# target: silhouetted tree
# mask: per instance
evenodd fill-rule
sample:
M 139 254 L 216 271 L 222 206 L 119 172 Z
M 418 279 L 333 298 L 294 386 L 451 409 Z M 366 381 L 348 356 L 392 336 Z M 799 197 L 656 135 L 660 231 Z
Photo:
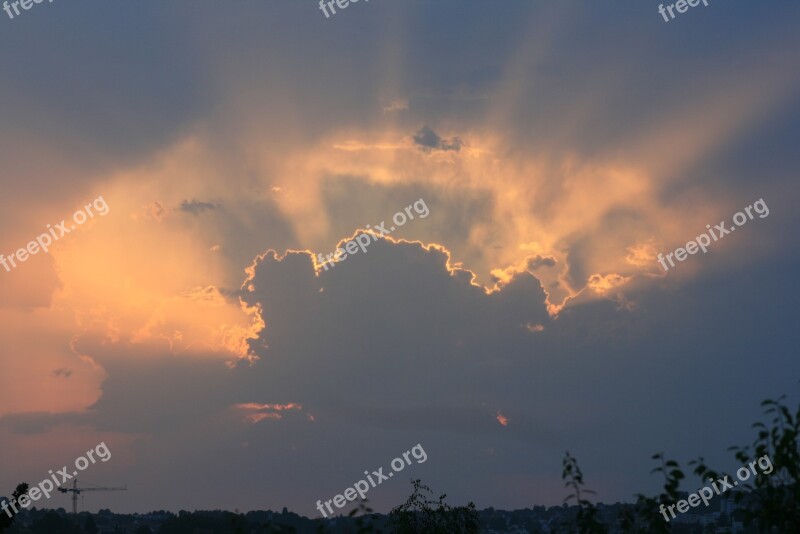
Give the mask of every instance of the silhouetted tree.
M 17 514 L 9 505 L 7 508 L 11 514 L 10 518 L 7 512 L 0 510 L 0 532 L 9 528 L 12 524 Z M 19 509 L 18 502 L 20 497 L 27 494 L 29 487 L 27 483 L 21 483 L 16 488 L 12 494 L 12 500 L 17 506 Z
M 771 423 L 756 422 L 751 426 L 759 431 L 752 445 L 740 447 L 736 446 L 729 448 L 744 467 L 755 461 L 762 469 L 746 482 L 738 484 L 739 490 L 733 496 L 742 509 L 745 522 L 754 524 L 760 532 L 800 532 L 800 405 L 794 415 L 784 403 L 785 396 L 775 400 L 769 399 L 761 403 L 765 415 L 772 415 Z M 697 466 L 694 472 L 703 479 L 718 478 L 722 475 L 707 467 L 701 458 L 692 463 Z M 765 457 L 773 467 L 771 473 L 765 473 L 759 461 Z
M 578 534 L 605 534 L 609 531 L 597 518 L 597 509 L 591 502 L 583 497 L 583 494 L 595 494 L 595 492 L 584 488 L 583 476 L 575 458 L 571 456 L 567 451 L 565 457 L 562 463 L 562 479 L 565 480 L 565 486 L 572 489 L 573 492 L 564 499 L 565 503 L 574 498 L 579 507 L 577 515 L 577 520 Z
M 436 500 L 429 499 L 424 493 L 433 494 L 432 489 L 422 484 L 420 480 L 412 480 L 414 491 L 404 504 L 392 509 L 389 515 L 390 523 L 393 532 L 397 534 L 446 534 L 457 533 L 470 534 L 478 532 L 479 524 L 479 518 L 472 501 L 466 507 L 452 507 L 443 502 L 447 494 L 442 495 Z
M 740 506 L 740 513 L 746 524 L 763 533 L 800 533 L 800 405 L 794 413 L 784 404 L 784 396 L 776 400 L 764 400 L 765 415 L 773 416 L 770 423 L 757 422 L 753 426 L 759 433 L 751 446 L 729 448 L 744 468 L 757 463 L 761 470 L 745 481 L 741 480 L 732 496 Z M 663 452 L 652 456 L 661 463 L 652 472 L 664 474 L 664 487 L 663 492 L 654 498 L 638 494 L 636 504 L 626 506 L 620 515 L 618 528 L 627 534 L 671 533 L 673 525 L 664 520 L 660 512 L 660 505 L 668 506 L 680 500 L 679 489 L 684 474 L 676 460 L 666 460 Z M 566 499 L 575 498 L 581 507 L 577 519 L 578 533 L 606 532 L 599 523 L 591 503 L 581 499 L 583 478 L 575 460 L 567 452 L 562 477 L 575 492 Z M 738 480 L 737 476 L 714 471 L 707 466 L 702 457 L 689 463 L 702 481 L 721 479 L 726 476 L 733 480 Z M 707 525 L 705 531 L 715 531 L 713 525 Z M 726 519 L 717 526 L 724 527 L 729 524 Z
M 94 520 L 90 513 L 86 518 L 84 524 L 83 529 L 86 534 L 98 534 L 98 529 Z
M 33 523 L 31 530 L 34 534 L 51 534 L 55 533 L 64 534 L 80 534 L 80 530 L 79 526 L 66 516 L 62 516 L 53 511 L 48 511 L 40 518 Z
M 667 506 L 679 500 L 679 493 L 680 481 L 686 477 L 675 460 L 667 460 L 662 452 L 652 456 L 652 459 L 659 461 L 660 465 L 652 470 L 651 473 L 661 473 L 664 478 L 663 490 L 657 497 L 648 497 L 642 494 L 637 494 L 635 504 L 629 507 L 623 512 L 620 523 L 621 530 L 627 534 L 664 534 L 672 532 L 672 526 L 664 519 L 659 510 L 661 505 Z
M 360 501 L 358 507 L 352 510 L 348 515 L 348 517 L 357 517 L 355 523 L 356 529 L 355 534 L 362 534 L 381 533 L 380 529 L 376 529 L 372 523 L 365 518 L 374 511 L 366 505 L 368 501 L 365 499 Z M 361 516 L 358 516 L 360 512 Z

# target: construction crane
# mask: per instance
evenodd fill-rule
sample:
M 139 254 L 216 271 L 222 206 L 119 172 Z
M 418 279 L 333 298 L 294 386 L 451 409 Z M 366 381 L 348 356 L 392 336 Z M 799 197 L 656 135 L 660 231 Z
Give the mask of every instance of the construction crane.
M 72 492 L 72 512 L 75 516 L 77 513 L 77 507 L 78 495 L 83 492 L 94 491 L 127 491 L 127 487 L 118 488 L 104 487 L 99 487 L 77 488 L 77 479 L 73 481 L 73 486 L 70 488 L 58 488 L 59 492 L 65 493 Z

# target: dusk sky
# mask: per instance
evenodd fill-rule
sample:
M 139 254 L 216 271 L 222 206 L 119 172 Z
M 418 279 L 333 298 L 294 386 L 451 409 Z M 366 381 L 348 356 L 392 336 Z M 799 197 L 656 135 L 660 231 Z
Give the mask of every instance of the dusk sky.
M 0 18 L 0 251 L 9 266 L 0 270 L 0 496 L 24 481 L 33 485 L 103 441 L 112 455 L 77 476 L 87 484 L 129 487 L 127 492 L 86 494 L 82 510 L 282 509 L 317 518 L 316 501 L 329 499 L 419 443 L 428 455 L 368 492 L 369 504 L 381 513 L 404 501 L 417 477 L 454 503 L 509 509 L 562 503 L 561 461 L 566 449 L 579 460 L 586 482 L 602 502 L 627 501 L 660 488 L 651 456 L 658 451 L 683 462 L 702 456 L 719 470 L 738 466 L 726 448 L 751 442 L 762 399 L 800 393 L 798 286 L 800 203 L 800 3 L 708 0 L 665 22 L 656 2 L 627 0 L 361 0 L 327 18 L 315 0 L 137 1 L 52 1 Z M 760 200 L 761 210 L 734 231 L 664 271 L 658 260 Z M 13 267 L 8 258 L 64 219 L 70 232 Z M 367 248 L 338 261 L 321 262 L 356 235 L 375 235 Z M 69 497 L 58 493 L 36 507 L 70 507 Z M 72 229 L 74 213 L 89 205 L 94 215 Z M 385 221 L 386 237 L 368 233 Z M 398 225 L 397 212 L 414 219 Z

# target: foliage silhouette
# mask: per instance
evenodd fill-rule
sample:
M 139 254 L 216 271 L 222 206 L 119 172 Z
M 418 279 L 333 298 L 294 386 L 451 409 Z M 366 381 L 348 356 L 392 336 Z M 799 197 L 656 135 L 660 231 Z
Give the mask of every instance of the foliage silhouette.
M 742 491 L 734 492 L 734 498 L 742 508 L 745 522 L 754 524 L 760 532 L 800 532 L 800 427 L 800 405 L 794 415 L 784 403 L 785 396 L 774 400 L 770 399 L 761 402 L 765 415 L 772 416 L 771 424 L 756 422 L 751 426 L 759 432 L 751 446 L 734 446 L 729 448 L 743 466 L 765 456 L 771 460 L 774 470 L 768 474 L 759 472 L 751 479 L 738 485 Z M 703 479 L 718 478 L 726 475 L 717 473 L 706 465 L 702 457 L 691 463 L 696 466 L 694 472 Z
M 452 507 L 443 502 L 447 494 L 443 494 L 436 500 L 431 499 L 425 494 L 433 494 L 432 490 L 418 480 L 412 480 L 414 491 L 404 504 L 392 509 L 389 515 L 391 532 L 398 534 L 446 534 L 459 533 L 470 534 L 477 533 L 479 528 L 479 519 L 474 505 L 471 501 L 467 506 L 459 507 Z
M 606 534 L 609 530 L 597 519 L 597 509 L 591 502 L 582 496 L 586 494 L 595 494 L 593 490 L 584 489 L 583 475 L 577 463 L 577 460 L 567 451 L 564 459 L 562 463 L 562 479 L 566 481 L 565 486 L 572 489 L 573 492 L 564 499 L 564 504 L 574 498 L 579 507 L 576 520 L 578 529 L 578 534 Z
M 8 509 L 11 513 L 11 517 L 4 511 L 0 511 L 0 532 L 1 532 L 9 528 L 17 515 L 9 505 Z M 12 501 L 16 503 L 20 497 L 27 494 L 29 487 L 27 483 L 20 483 L 16 488 L 12 494 Z
M 55 533 L 64 534 L 81 534 L 81 528 L 69 518 L 54 511 L 48 511 L 39 519 L 32 524 L 31 529 L 32 534 L 51 534 Z
M 751 446 L 729 448 L 742 466 L 747 466 L 761 458 L 767 457 L 774 469 L 769 473 L 759 472 L 747 481 L 741 481 L 732 495 L 738 504 L 745 524 L 762 533 L 779 534 L 800 532 L 800 405 L 794 413 L 785 405 L 783 396 L 776 400 L 769 399 L 762 402 L 765 415 L 771 416 L 770 423 L 758 422 L 752 425 L 759 433 Z M 617 529 L 626 534 L 672 533 L 672 524 L 665 521 L 659 510 L 660 506 L 674 504 L 681 498 L 679 491 L 680 485 L 685 476 L 677 461 L 667 459 L 662 452 L 651 457 L 661 464 L 651 472 L 663 474 L 664 480 L 663 492 L 652 498 L 638 493 L 636 502 L 626 507 L 618 519 Z M 578 532 L 590 534 L 608 531 L 598 518 L 597 509 L 581 495 L 594 492 L 583 489 L 583 475 L 575 459 L 567 452 L 563 465 L 562 478 L 573 492 L 565 498 L 565 502 L 574 498 L 580 507 L 576 521 Z M 734 480 L 739 479 L 733 475 L 718 472 L 708 467 L 702 457 L 689 463 L 694 468 L 693 472 L 703 481 L 714 480 L 727 476 Z

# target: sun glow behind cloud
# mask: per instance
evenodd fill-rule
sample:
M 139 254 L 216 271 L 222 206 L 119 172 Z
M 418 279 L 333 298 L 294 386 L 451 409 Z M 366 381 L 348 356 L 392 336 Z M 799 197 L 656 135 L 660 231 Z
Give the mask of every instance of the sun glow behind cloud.
M 782 252 L 779 236 L 748 225 L 749 239 L 731 238 L 665 276 L 654 261 L 658 252 L 671 250 L 755 198 L 793 198 L 773 175 L 793 170 L 775 169 L 770 181 L 717 170 L 739 138 L 747 141 L 796 95 L 799 75 L 794 63 L 787 29 L 761 26 L 733 67 L 715 54 L 734 42 L 708 48 L 706 64 L 670 57 L 674 47 L 618 16 L 593 19 L 599 13 L 577 3 L 530 4 L 512 13 L 494 5 L 459 7 L 459 17 L 475 17 L 457 51 L 444 21 L 452 21 L 453 11 L 432 3 L 389 3 L 364 9 L 358 31 L 349 31 L 345 17 L 288 46 L 278 14 L 297 24 L 310 24 L 300 4 L 236 6 L 224 14 L 202 7 L 173 21 L 182 28 L 162 44 L 188 74 L 124 61 L 91 88 L 72 78 L 53 95 L 26 91 L 24 129 L 13 113 L 0 133 L 4 180 L 0 214 L 4 230 L 2 252 L 8 253 L 100 193 L 112 210 L 14 273 L 0 272 L 0 331 L 4 340 L 0 396 L 3 413 L 86 414 L 97 412 L 130 367 L 157 369 L 143 384 L 160 379 L 158 362 L 227 366 L 219 381 L 264 367 L 277 372 L 293 365 L 292 350 L 325 330 L 296 333 L 279 319 L 289 313 L 301 324 L 314 310 L 293 308 L 296 298 L 331 294 L 337 278 L 353 272 L 352 260 L 325 274 L 312 258 L 300 257 L 313 276 L 278 305 L 268 298 L 249 307 L 239 297 L 259 288 L 247 268 L 268 251 L 326 254 L 365 225 L 379 223 L 423 196 L 431 209 L 430 217 L 404 226 L 385 243 L 408 253 L 410 273 L 434 256 L 436 281 L 457 287 L 458 304 L 431 321 L 451 328 L 441 347 L 458 347 L 449 363 L 460 369 L 463 354 L 472 350 L 484 377 L 501 382 L 502 372 L 530 359 L 545 376 L 556 359 L 544 349 L 571 312 L 590 310 L 608 321 L 637 310 L 638 292 L 737 268 Z M 239 427 L 258 432 L 282 432 L 291 423 L 361 416 L 310 399 L 315 389 L 226 397 L 220 410 Z M 489 312 L 463 330 L 447 323 L 453 308 L 505 306 L 522 314 L 541 309 L 540 301 L 507 304 L 516 295 L 539 298 L 541 283 L 550 317 L 503 315 L 506 320 L 484 332 Z M 602 23 L 643 45 L 633 54 L 606 41 L 587 44 Z M 48 85 L 32 78 L 27 64 L 5 77 L 9 92 Z M 55 74 L 73 61 L 24 46 Z M 325 358 L 319 350 L 290 377 L 301 384 Z M 514 363 L 509 337 L 538 348 Z M 412 313 L 390 326 L 425 330 Z M 524 425 L 520 405 L 503 404 L 515 414 L 509 433 Z M 490 428 L 510 423 L 498 410 L 493 419 L 479 417 Z M 573 360 L 589 368 L 596 354 L 573 353 Z M 76 48 L 69 57 L 102 62 L 102 58 Z M 119 419 L 131 425 L 159 417 L 143 410 L 143 416 Z M 170 73 L 151 85 L 135 85 L 153 72 Z M 346 316 L 338 310 L 318 320 L 322 326 Z M 107 118 L 119 119 L 124 128 L 111 135 Z M 336 42 L 348 53 L 320 54 Z M 172 42 L 196 42 L 190 55 Z M 642 76 L 657 55 L 666 63 Z M 452 414 L 419 409 L 434 420 Z M 400 372 L 405 355 L 387 363 Z M 163 96 L 171 86 L 181 88 L 172 100 Z M 15 442 L 16 452 L 31 444 L 27 438 Z M 196 38 L 220 31 L 219 41 Z M 388 289 L 398 280 L 388 277 L 379 287 Z M 264 32 L 263 20 L 282 27 Z M 59 426 L 50 438 L 72 433 Z M 603 324 L 590 332 L 618 331 Z M 71 114 L 90 107 L 98 115 Z M 583 53 L 587 45 L 600 60 Z M 358 364 L 380 365 L 367 357 Z M 494 22 L 482 27 L 487 12 Z

